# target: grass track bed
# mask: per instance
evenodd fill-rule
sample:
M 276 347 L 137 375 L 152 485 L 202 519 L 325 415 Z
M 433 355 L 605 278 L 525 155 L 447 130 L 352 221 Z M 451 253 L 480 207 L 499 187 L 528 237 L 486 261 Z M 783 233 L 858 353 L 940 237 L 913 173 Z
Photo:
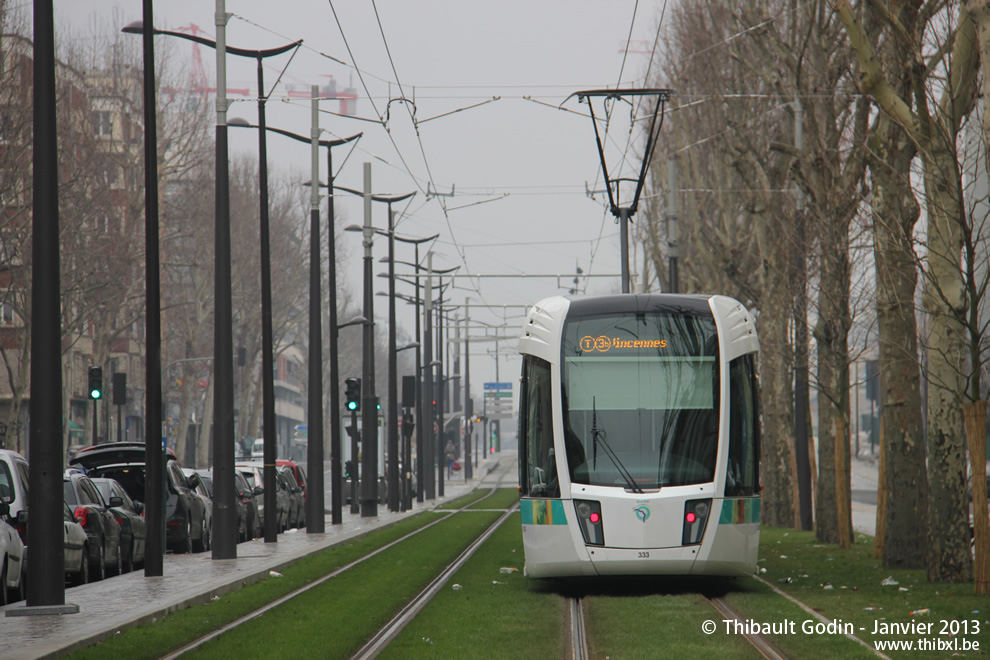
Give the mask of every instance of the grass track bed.
M 544 589 L 545 585 L 522 576 L 523 557 L 520 518 L 517 512 L 511 516 L 461 568 L 428 605 L 378 657 L 385 659 L 426 658 L 560 658 L 563 653 L 563 634 L 562 623 L 565 612 L 565 601 L 559 594 Z M 516 572 L 501 574 L 501 568 L 517 568 Z M 460 584 L 461 590 L 454 590 L 452 584 Z
M 697 658 L 714 655 L 721 659 L 748 658 L 760 658 L 758 654 L 743 637 L 720 634 L 704 635 L 701 625 L 707 620 L 715 619 L 717 614 L 704 597 L 696 594 L 669 593 L 627 596 L 596 595 L 584 598 L 584 606 L 591 656 L 597 658 L 610 658 L 614 660 L 654 657 Z
M 444 511 L 461 509 L 468 506 L 486 496 L 491 491 L 478 489 L 470 492 L 455 499 L 437 506 L 435 510 L 444 510 Z
M 494 509 L 507 510 L 516 504 L 519 499 L 518 488 L 499 488 L 491 496 L 484 499 L 473 504 L 467 508 L 474 509 Z
M 125 658 L 132 659 L 159 658 L 323 576 L 396 539 L 437 519 L 440 515 L 429 511 L 400 521 L 302 560 L 282 570 L 283 578 L 269 578 L 243 587 L 222 596 L 216 601 L 173 612 L 157 621 L 126 630 L 96 645 L 73 653 L 70 657 L 97 660 L 109 658 Z
M 455 515 L 418 535 L 408 543 L 398 545 L 298 597 L 244 626 L 204 645 L 189 656 L 205 658 L 278 657 L 346 657 L 352 654 L 399 610 L 417 594 L 476 537 L 497 519 L 498 513 L 479 513 L 471 515 Z
M 764 527 L 761 531 L 761 541 L 759 566 L 767 571 L 761 575 L 767 582 L 793 596 L 830 619 L 841 619 L 854 625 L 855 635 L 868 644 L 874 641 L 917 640 L 921 635 L 872 635 L 876 622 L 897 623 L 955 621 L 977 622 L 980 628 L 978 635 L 959 633 L 957 637 L 980 642 L 980 652 L 962 654 L 969 658 L 990 653 L 990 600 L 974 595 L 973 583 L 944 584 L 928 583 L 924 569 L 884 569 L 880 560 L 873 557 L 873 538 L 858 533 L 852 548 L 842 550 L 835 545 L 819 543 L 813 533 Z M 785 601 L 778 596 L 756 596 L 761 591 L 755 588 L 726 597 L 735 609 L 758 621 L 780 621 L 785 617 L 772 611 Z M 809 648 L 818 649 L 817 654 L 835 657 L 870 657 L 869 651 L 861 647 L 845 656 L 837 654 L 838 645 L 824 646 L 838 636 L 799 634 L 780 638 L 779 646 L 785 649 L 785 643 L 802 644 L 807 640 Z M 891 658 L 941 658 L 950 656 L 952 651 L 884 651 Z M 812 617 L 802 610 L 785 618 L 799 622 Z M 888 577 L 899 584 L 882 585 Z M 793 657 L 811 657 L 795 652 Z M 910 614 L 927 609 L 929 613 Z M 769 595 L 771 590 L 760 585 Z

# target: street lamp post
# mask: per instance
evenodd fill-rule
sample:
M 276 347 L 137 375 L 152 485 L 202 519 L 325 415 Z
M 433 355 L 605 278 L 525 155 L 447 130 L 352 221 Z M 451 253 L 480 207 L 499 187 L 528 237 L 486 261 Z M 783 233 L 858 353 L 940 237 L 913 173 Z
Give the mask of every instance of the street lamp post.
M 428 423 L 423 409 L 424 393 L 421 377 L 421 351 L 417 349 L 416 364 L 417 375 L 416 386 L 416 404 L 417 464 L 417 502 L 423 501 L 425 471 L 424 464 L 425 450 L 424 425 Z M 436 239 L 437 235 L 421 239 L 412 239 L 395 236 L 401 242 L 413 243 L 415 247 L 415 263 L 393 260 L 393 262 L 413 267 L 417 272 L 414 282 L 408 282 L 414 285 L 416 291 L 415 296 L 411 301 L 416 307 L 416 332 L 417 340 L 424 342 L 429 341 L 429 337 L 421 337 L 419 304 L 423 301 L 419 293 L 419 271 L 429 269 L 419 264 L 419 244 Z M 460 268 L 456 266 L 448 269 L 432 270 L 434 274 L 442 275 L 452 273 Z M 429 404 L 432 409 L 432 400 L 426 395 L 429 400 Z M 393 276 L 388 279 L 396 279 L 407 281 Z M 411 498 L 406 508 L 411 508 Z M 439 287 L 442 293 L 443 284 Z M 429 474 L 432 478 L 432 467 Z M 431 429 L 426 430 L 432 434 Z
M 318 145 L 327 148 L 328 187 L 328 233 L 329 343 L 331 380 L 330 385 L 331 438 L 330 447 L 331 473 L 331 524 L 342 524 L 342 464 L 341 424 L 339 402 L 338 330 L 353 323 L 337 325 L 336 286 L 336 269 L 333 182 L 334 178 L 332 149 L 360 138 L 363 134 L 359 133 L 346 138 L 333 140 L 318 140 Z M 259 133 L 273 132 L 310 145 L 311 139 L 276 127 L 252 125 L 239 117 L 228 121 L 231 126 L 262 129 Z M 314 436 L 310 433 L 307 443 L 319 444 L 320 462 L 318 479 L 322 482 L 322 461 L 323 449 L 321 441 L 322 435 Z M 322 483 L 319 483 L 319 495 L 312 506 L 321 512 L 325 504 Z M 261 180 L 267 182 L 267 162 L 262 160 L 265 171 Z M 320 528 L 314 533 L 322 533 L 324 529 Z M 310 473 L 314 471 L 313 466 L 309 465 Z M 273 373 L 273 368 L 268 371 Z
M 234 455 L 233 362 L 230 222 L 226 82 L 225 54 L 256 58 L 258 62 L 259 90 L 259 121 L 264 124 L 264 92 L 261 65 L 264 58 L 282 54 L 300 45 L 299 41 L 275 49 L 253 50 L 227 47 L 225 37 L 226 21 L 225 0 L 216 0 L 217 41 L 183 33 L 153 29 L 151 33 L 177 37 L 214 48 L 217 54 L 216 151 L 215 318 L 214 354 L 216 367 L 214 386 L 214 475 L 216 490 L 217 514 L 214 518 L 213 548 L 212 555 L 214 559 L 236 558 L 236 509 L 234 505 Z M 263 381 L 264 405 L 270 403 L 272 412 L 265 414 L 265 464 L 271 463 L 273 468 L 265 470 L 265 491 L 275 490 L 274 460 L 274 435 L 269 440 L 269 433 L 274 431 L 274 405 L 273 384 L 269 393 L 267 381 Z M 138 21 L 123 28 L 124 33 L 145 34 L 144 24 Z M 160 427 L 152 430 L 149 418 L 147 443 L 160 436 Z M 265 311 L 264 293 L 266 274 L 270 269 L 262 266 L 263 316 Z M 263 326 L 263 350 L 271 350 L 271 336 L 264 337 L 265 330 Z M 153 390 L 149 389 L 149 410 L 160 407 L 160 387 L 157 407 L 151 399 Z M 265 255 L 267 232 L 262 228 L 262 260 Z M 267 523 L 265 541 L 275 541 L 274 537 L 269 538 Z M 263 224 L 267 222 L 267 212 L 263 211 Z M 263 209 L 267 209 L 267 201 L 262 201 Z M 268 330 L 270 334 L 270 300 Z M 266 155 L 263 151 L 261 158 L 264 163 Z M 145 16 L 151 24 L 151 15 Z
M 365 193 L 342 187 L 337 188 L 353 194 L 362 194 L 366 201 L 366 214 L 370 214 L 370 202 L 386 202 L 388 216 L 389 284 L 389 340 L 388 357 L 389 362 L 388 393 L 388 416 L 387 443 L 388 465 L 386 471 L 388 475 L 387 489 L 389 511 L 399 511 L 398 454 L 398 435 L 396 353 L 396 337 L 394 271 L 394 245 L 395 237 L 392 204 L 408 199 L 415 195 L 415 191 L 407 194 L 395 196 L 379 196 L 370 194 L 370 164 L 366 164 L 367 170 Z M 365 300 L 368 307 L 373 307 L 372 279 L 371 244 L 375 230 L 369 222 L 362 228 L 365 234 Z M 368 503 L 369 491 L 365 488 L 362 515 L 373 515 L 372 510 L 377 508 L 377 495 L 373 503 Z M 362 483 L 366 484 L 373 480 L 362 475 Z M 377 470 L 373 466 L 374 477 L 377 493 Z M 363 456 L 368 456 L 368 444 L 365 445 Z M 368 466 L 370 461 L 362 461 L 364 468 Z M 364 418 L 363 427 L 368 418 L 368 412 Z M 373 342 L 373 331 L 370 340 Z M 369 465 L 375 466 L 375 461 Z M 368 437 L 363 439 L 367 443 Z

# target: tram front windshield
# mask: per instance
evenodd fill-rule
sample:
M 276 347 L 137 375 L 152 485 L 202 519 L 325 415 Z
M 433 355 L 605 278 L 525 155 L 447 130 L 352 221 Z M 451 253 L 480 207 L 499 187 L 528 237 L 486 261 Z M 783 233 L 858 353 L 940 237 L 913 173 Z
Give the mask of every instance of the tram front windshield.
M 564 328 L 562 350 L 562 394 L 565 444 L 571 481 L 575 483 L 624 487 L 635 491 L 713 481 L 718 441 L 718 339 L 713 317 L 679 312 L 650 312 L 616 315 L 569 318 Z

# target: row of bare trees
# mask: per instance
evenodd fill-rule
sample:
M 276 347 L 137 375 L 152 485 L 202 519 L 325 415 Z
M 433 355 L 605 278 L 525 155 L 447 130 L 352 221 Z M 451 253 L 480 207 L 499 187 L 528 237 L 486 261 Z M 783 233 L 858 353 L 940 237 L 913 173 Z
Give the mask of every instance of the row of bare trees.
M 761 387 L 763 407 L 763 518 L 769 525 L 800 526 L 795 404 L 808 394 L 795 387 L 795 374 L 809 369 L 817 397 L 817 426 L 808 436 L 817 538 L 848 548 L 852 540 L 850 477 L 850 364 L 864 356 L 879 360 L 881 384 L 880 486 L 876 546 L 885 566 L 926 567 L 932 581 L 973 580 L 969 491 L 975 511 L 976 589 L 990 593 L 985 481 L 988 245 L 987 164 L 990 123 L 977 117 L 981 50 L 990 56 L 990 4 L 983 0 L 916 0 L 893 4 L 871 0 L 723 0 L 681 4 L 664 18 L 657 84 L 677 91 L 665 130 L 666 146 L 652 167 L 657 195 L 665 193 L 664 159 L 678 159 L 682 290 L 732 294 L 757 312 L 761 343 Z M 667 227 L 659 204 L 649 204 L 638 227 L 644 251 L 643 287 L 666 286 Z
M 144 209 L 140 42 L 121 38 L 119 28 L 107 24 L 82 40 L 66 35 L 59 50 L 59 154 L 64 378 L 63 420 L 79 419 L 89 445 L 89 413 L 80 376 L 90 364 L 105 365 L 113 356 L 139 397 L 143 396 L 144 244 Z M 174 445 L 179 457 L 194 456 L 197 465 L 208 465 L 212 412 L 214 157 L 211 102 L 189 90 L 188 76 L 168 47 L 159 50 L 157 81 L 162 284 L 163 396 L 174 405 Z M 27 452 L 25 426 L 13 433 L 26 412 L 30 347 L 31 47 L 28 24 L 0 2 L 0 354 L 8 399 L 5 422 L 11 430 L 9 447 Z M 233 268 L 234 338 L 244 360 L 234 374 L 239 436 L 256 438 L 261 432 L 261 338 L 258 165 L 255 158 L 234 158 L 230 175 Z M 271 170 L 269 178 L 274 335 L 276 356 L 291 349 L 307 355 L 308 192 L 298 184 L 299 175 Z M 340 273 L 334 299 L 342 319 L 356 314 Z M 360 333 L 341 333 L 341 354 L 360 355 Z M 338 271 L 347 257 L 338 235 Z M 327 277 L 327 249 L 323 249 L 322 273 Z M 347 362 L 351 374 L 360 368 Z M 307 400 L 302 391 L 295 404 Z

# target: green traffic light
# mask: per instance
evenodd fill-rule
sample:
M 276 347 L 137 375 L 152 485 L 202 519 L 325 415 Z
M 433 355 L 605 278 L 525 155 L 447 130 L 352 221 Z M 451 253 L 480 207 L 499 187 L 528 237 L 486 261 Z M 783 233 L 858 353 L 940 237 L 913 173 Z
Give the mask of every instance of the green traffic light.
M 101 390 L 97 389 L 93 389 L 90 393 L 90 398 L 93 399 L 98 399 L 102 398 L 102 394 Z
M 351 401 L 347 403 L 347 408 L 352 411 L 357 409 L 357 403 L 353 401 Z

